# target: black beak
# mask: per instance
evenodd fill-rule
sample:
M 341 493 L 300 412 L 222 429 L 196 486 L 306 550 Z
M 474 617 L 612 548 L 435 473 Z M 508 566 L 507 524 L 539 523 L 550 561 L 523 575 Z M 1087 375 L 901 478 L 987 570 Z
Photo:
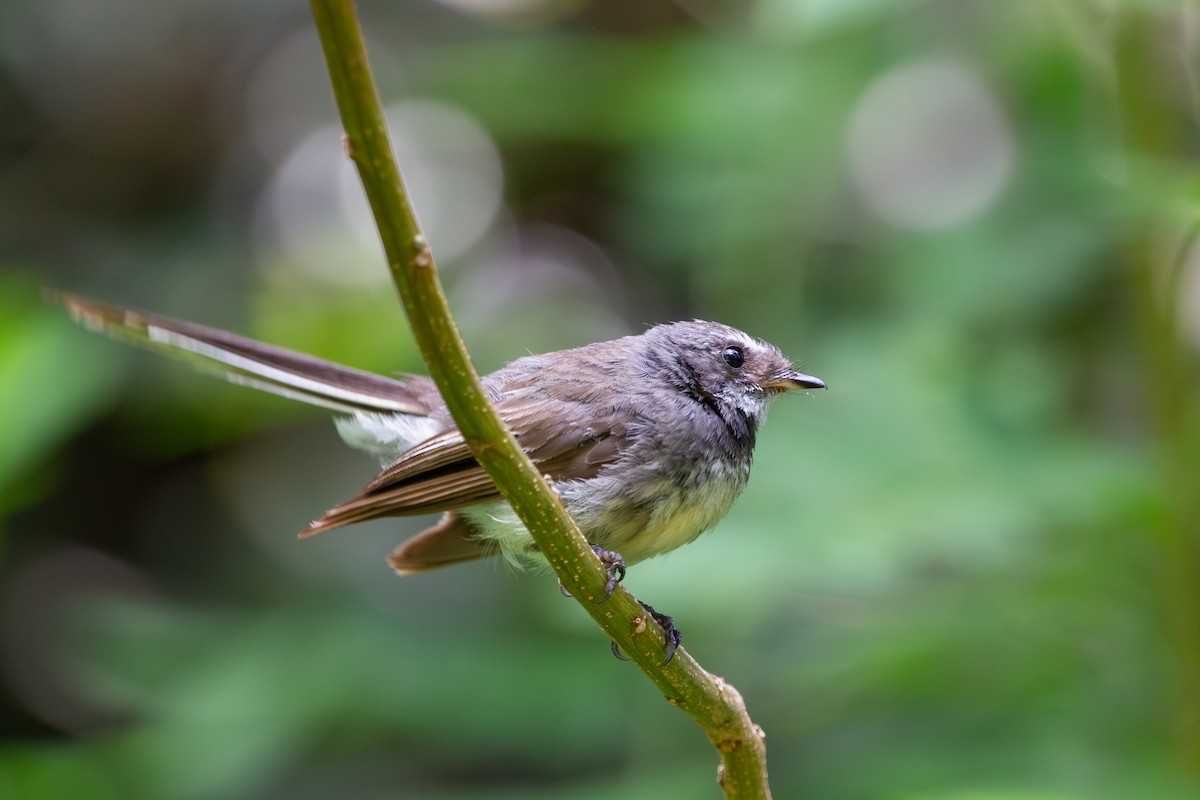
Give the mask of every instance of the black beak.
M 792 370 L 782 370 L 768 376 L 762 385 L 766 390 L 780 392 L 805 388 L 809 389 L 818 388 L 823 389 L 827 386 L 821 379 Z

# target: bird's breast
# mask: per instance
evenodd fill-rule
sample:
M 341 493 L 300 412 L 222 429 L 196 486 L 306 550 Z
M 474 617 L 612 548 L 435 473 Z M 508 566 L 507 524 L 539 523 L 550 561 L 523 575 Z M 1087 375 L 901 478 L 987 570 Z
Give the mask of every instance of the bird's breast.
M 590 542 L 621 552 L 627 563 L 631 564 L 674 549 L 692 541 L 724 517 L 747 483 L 750 463 L 714 459 L 695 463 L 687 469 L 656 469 L 649 463 L 633 474 L 600 477 L 578 482 L 561 492 L 567 507 Z

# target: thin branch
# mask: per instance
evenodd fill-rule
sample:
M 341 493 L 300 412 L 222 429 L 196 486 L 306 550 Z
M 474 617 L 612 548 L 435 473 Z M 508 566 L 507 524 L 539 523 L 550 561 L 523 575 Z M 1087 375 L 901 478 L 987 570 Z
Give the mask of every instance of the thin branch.
M 345 132 L 345 149 L 359 171 L 403 305 L 428 369 L 473 453 L 519 516 L 562 583 L 600 627 L 662 691 L 670 703 L 684 709 L 705 731 L 721 757 L 721 782 L 727 798 L 769 798 L 762 731 L 748 717 L 741 695 L 721 679 L 706 672 L 680 647 L 670 665 L 662 665 L 665 644 L 662 632 L 634 598 L 621 587 L 602 603 L 606 576 L 602 566 L 542 475 L 538 472 L 492 409 L 451 315 L 428 244 L 423 237 L 397 167 L 352 0 L 310 0 Z

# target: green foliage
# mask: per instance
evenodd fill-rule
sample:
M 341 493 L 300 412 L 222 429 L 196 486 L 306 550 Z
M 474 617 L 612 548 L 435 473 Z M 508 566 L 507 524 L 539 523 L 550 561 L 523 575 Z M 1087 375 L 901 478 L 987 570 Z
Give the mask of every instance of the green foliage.
M 42 305 L 38 286 L 31 277 L 15 272 L 0 276 L 0 442 L 0 514 L 32 501 L 44 491 L 46 462 L 53 450 L 109 402 L 119 377 L 113 366 L 117 359 L 108 349 L 78 338 L 77 332 L 58 314 Z
M 521 354 L 636 331 L 650 321 L 696 316 L 720 319 L 772 340 L 831 386 L 828 393 L 780 401 L 761 434 L 752 484 L 729 518 L 694 545 L 631 570 L 631 591 L 676 617 L 696 658 L 737 685 L 765 732 L 775 796 L 944 800 L 1171 800 L 1196 796 L 1200 743 L 1199 543 L 1200 407 L 1196 394 L 1200 272 L 1189 235 L 1196 221 L 1196 44 L 1179 5 L 1162 3 L 792 3 L 774 0 L 688 19 L 677 6 L 610 3 L 504 19 L 412 3 L 363 8 L 389 102 L 436 101 L 471 117 L 492 139 L 504 166 L 504 208 L 481 239 L 455 243 L 456 227 L 433 224 L 439 207 L 467 214 L 468 196 L 441 204 L 411 175 L 418 214 L 458 255 L 441 261 L 465 337 L 483 371 Z M 0 493 L 6 540 L 0 596 L 0 797 L 715 797 L 712 754 L 692 726 L 607 651 L 590 622 L 547 581 L 484 563 L 401 581 L 381 559 L 422 521 L 379 522 L 301 543 L 291 533 L 369 479 L 374 465 L 343 448 L 320 417 L 87 337 L 37 303 L 40 282 L 198 320 L 379 371 L 420 369 L 372 242 L 336 249 L 347 272 L 379 271 L 379 285 L 333 283 L 272 231 L 272 188 L 314 126 L 334 121 L 316 41 L 262 7 L 189 6 L 133 37 L 138 3 L 118 4 L 109 26 L 73 27 L 61 2 L 29 5 L 24 36 L 0 44 L 0 115 L 22 121 L 0 138 L 0 230 L 27 276 L 0 281 Z M 1007 125 L 1012 166 L 988 200 L 958 220 L 919 228 L 896 221 L 874 196 L 912 178 L 899 162 L 889 184 L 861 176 L 849 132 L 878 81 L 930 63 L 966 73 Z M 953 119 L 926 131 L 936 153 L 972 153 L 935 188 L 974 174 L 984 136 L 940 139 L 967 124 Z M 901 142 L 909 122 L 898 115 L 874 146 Z M 79 74 L 105 78 L 81 98 Z M 402 167 L 425 163 L 401 142 Z M 337 184 L 314 171 L 319 197 Z

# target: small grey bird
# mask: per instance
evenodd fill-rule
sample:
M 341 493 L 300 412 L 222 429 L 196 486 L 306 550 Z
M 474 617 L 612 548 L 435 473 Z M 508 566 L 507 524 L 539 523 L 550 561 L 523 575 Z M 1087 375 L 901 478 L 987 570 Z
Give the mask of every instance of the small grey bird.
M 716 525 L 747 484 L 757 432 L 772 399 L 785 391 L 825 387 L 820 379 L 796 371 L 778 348 L 718 322 L 688 321 L 657 325 L 642 334 L 519 359 L 482 379 L 496 410 L 540 471 L 550 477 L 565 507 L 610 570 L 610 589 L 627 565 L 675 549 Z M 333 410 L 340 435 L 351 445 L 377 456 L 385 467 L 358 496 L 332 508 L 300 534 L 304 536 L 379 517 L 443 513 L 439 522 L 401 545 L 388 560 L 397 573 L 408 575 L 496 553 L 522 567 L 545 564 L 528 532 L 470 452 L 431 379 L 411 374 L 389 379 L 213 329 L 70 295 L 55 298 L 85 327 L 183 357 L 232 381 Z

